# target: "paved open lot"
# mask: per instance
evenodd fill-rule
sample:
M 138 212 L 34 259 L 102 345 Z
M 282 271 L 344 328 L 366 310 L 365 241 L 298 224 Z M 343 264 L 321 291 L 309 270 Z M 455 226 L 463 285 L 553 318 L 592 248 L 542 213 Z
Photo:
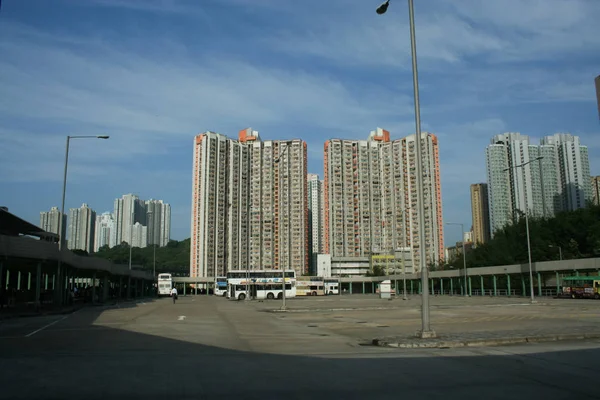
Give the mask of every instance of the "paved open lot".
M 434 350 L 403 350 L 361 346 L 360 342 L 370 337 L 393 332 L 413 332 L 420 327 L 418 296 L 406 302 L 400 300 L 388 301 L 369 296 L 348 296 L 289 300 L 288 306 L 292 312 L 274 313 L 280 302 L 238 302 L 210 296 L 182 297 L 175 306 L 168 298 L 115 307 L 82 309 L 74 314 L 0 321 L 0 398 L 15 399 L 109 398 L 148 399 L 171 397 L 182 399 L 235 398 L 239 399 L 370 398 L 376 399 L 419 398 L 521 398 L 570 399 L 574 397 L 600 398 L 600 394 L 592 383 L 598 374 L 597 364 L 600 354 L 600 341 L 542 343 L 505 347 Z M 466 331 L 473 329 L 557 329 L 566 327 L 592 329 L 599 326 L 600 301 L 542 300 L 537 305 L 527 305 L 523 299 L 432 298 L 432 324 L 439 333 Z

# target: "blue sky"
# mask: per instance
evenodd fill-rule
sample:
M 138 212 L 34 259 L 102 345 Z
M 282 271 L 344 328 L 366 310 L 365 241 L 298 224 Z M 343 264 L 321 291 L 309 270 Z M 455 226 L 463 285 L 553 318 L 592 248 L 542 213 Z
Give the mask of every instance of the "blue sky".
M 259 131 L 263 139 L 304 138 L 309 146 L 309 171 L 323 175 L 323 143 L 326 138 L 366 138 L 370 130 L 383 126 L 397 139 L 414 132 L 409 32 L 406 1 L 392 0 L 388 13 L 381 17 L 374 12 L 380 0 L 3 0 L 0 15 L 0 203 L 27 220 L 39 224 L 39 212 L 60 204 L 65 135 L 111 134 L 110 141 L 84 140 L 72 141 L 66 208 L 77 207 L 86 202 L 98 212 L 113 210 L 113 199 L 132 192 L 147 198 L 163 199 L 172 205 L 172 238 L 189 238 L 191 190 L 192 140 L 196 133 L 212 130 L 235 137 L 240 129 L 251 127 Z M 444 220 L 471 225 L 469 184 L 485 181 L 484 149 L 493 135 L 512 130 L 537 138 L 557 132 L 576 133 L 589 148 L 592 175 L 600 174 L 600 131 L 593 81 L 600 72 L 600 0 L 415 0 L 415 12 L 420 76 L 423 128 L 439 136 Z M 456 226 L 447 226 L 446 246 L 461 238 Z

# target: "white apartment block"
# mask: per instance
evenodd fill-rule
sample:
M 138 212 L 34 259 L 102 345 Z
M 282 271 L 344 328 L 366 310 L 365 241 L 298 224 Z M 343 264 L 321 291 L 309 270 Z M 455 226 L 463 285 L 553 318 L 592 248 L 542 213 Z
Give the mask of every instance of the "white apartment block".
M 418 238 L 419 230 L 416 205 L 415 166 L 414 156 L 415 134 L 399 140 L 390 141 L 389 132 L 377 127 L 370 135 L 368 140 L 352 140 L 330 139 L 325 144 L 324 164 L 325 178 L 325 218 L 325 253 L 331 254 L 333 266 L 337 259 L 363 259 L 374 254 L 394 254 L 397 249 L 409 246 L 413 249 L 413 265 L 419 265 Z M 444 254 L 439 162 L 437 138 L 433 134 L 422 133 L 425 212 L 426 254 L 428 263 L 438 263 Z
M 160 247 L 163 247 L 167 245 L 170 239 L 171 215 L 171 208 L 169 204 L 164 202 L 161 200 L 155 200 L 152 199 L 145 201 L 146 219 L 146 223 L 148 235 L 147 241 L 148 245 L 156 245 Z
M 116 243 L 120 244 L 123 242 L 130 243 L 132 240 L 133 231 L 131 229 L 133 225 L 137 222 L 145 226 L 146 222 L 146 209 L 145 202 L 139 198 L 139 196 L 132 194 L 127 194 L 114 201 L 114 215 L 116 222 Z
M 67 247 L 71 250 L 84 250 L 91 254 L 94 250 L 94 237 L 95 229 L 96 213 L 84 203 L 80 208 L 73 208 L 69 210 L 68 227 L 68 240 Z
M 110 248 L 116 245 L 116 222 L 112 214 L 108 212 L 103 213 L 103 214 L 96 217 L 95 227 L 94 242 L 94 252 L 97 252 L 101 247 L 106 246 Z
M 61 212 L 57 207 L 52 207 L 49 212 L 40 212 L 40 228 L 47 232 L 53 233 L 59 235 Z M 67 219 L 66 215 L 63 215 L 63 233 L 66 233 Z
M 526 212 L 533 217 L 551 217 L 558 211 L 575 209 L 585 206 L 587 200 L 591 200 L 591 185 L 587 147 L 580 145 L 578 137 L 567 134 L 557 134 L 543 138 L 540 145 L 531 144 L 528 136 L 511 132 L 494 136 L 486 150 L 486 164 L 488 180 L 488 193 L 490 220 L 490 232 L 493 237 L 495 231 L 513 222 Z
M 323 190 L 324 181 L 319 179 L 318 174 L 307 174 L 308 188 L 308 201 L 309 223 L 309 229 L 310 235 L 309 239 L 310 245 L 310 250 L 312 254 L 321 254 L 324 250 L 324 241 L 323 237 L 324 233 L 324 188 Z
M 300 140 L 284 141 L 261 141 L 258 133 L 249 128 L 239 132 L 239 140 L 234 140 L 218 133 L 208 132 L 197 135 L 194 140 L 194 153 L 191 238 L 190 276 L 221 276 L 229 270 L 241 269 L 292 268 L 299 274 L 306 272 L 308 259 L 307 204 L 306 181 L 306 144 Z
M 147 240 L 148 236 L 147 227 L 143 225 L 136 221 L 132 228 L 132 237 L 131 246 L 134 247 L 143 248 L 147 247 Z

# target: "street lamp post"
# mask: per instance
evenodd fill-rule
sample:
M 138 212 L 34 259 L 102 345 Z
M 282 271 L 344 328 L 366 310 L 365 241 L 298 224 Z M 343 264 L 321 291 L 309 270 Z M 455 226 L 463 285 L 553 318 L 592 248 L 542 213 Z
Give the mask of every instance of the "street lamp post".
M 461 226 L 462 238 L 462 246 L 463 258 L 464 280 L 464 297 L 468 296 L 467 272 L 466 259 L 465 244 L 464 235 L 465 233 L 464 228 L 464 224 L 460 223 L 456 223 L 448 222 L 447 225 L 456 225 Z
M 431 338 L 437 336 L 430 326 L 429 291 L 429 283 L 427 266 L 426 262 L 425 237 L 425 219 L 422 165 L 421 142 L 421 127 L 420 114 L 416 44 L 416 40 L 414 18 L 414 9 L 413 0 L 408 0 L 411 47 L 414 98 L 416 135 L 415 139 L 416 177 L 417 207 L 419 226 L 419 263 L 421 272 L 422 294 L 422 307 L 421 311 L 422 323 L 422 328 L 418 335 L 422 338 Z M 377 8 L 376 12 L 381 15 L 387 11 L 389 4 L 388 0 Z
M 557 247 L 559 251 L 559 260 L 561 261 L 563 260 L 562 251 L 562 250 L 561 246 L 559 246 L 549 245 L 550 249 L 551 248 Z
M 525 211 L 526 233 L 527 238 L 528 260 L 529 271 L 530 283 L 530 301 L 532 304 L 535 303 L 534 288 L 533 284 L 532 261 L 530 239 L 529 221 L 528 216 L 527 191 L 525 189 Z M 504 172 L 508 172 L 512 169 L 522 168 L 527 165 L 534 161 L 539 161 L 545 157 L 541 156 L 521 164 L 515 166 L 504 169 Z
M 406 293 L 407 288 L 406 287 L 406 281 L 405 260 L 406 238 L 406 229 L 407 213 L 410 209 L 410 207 L 402 210 L 403 212 L 403 222 L 402 247 L 401 256 L 403 280 L 403 300 L 408 300 Z
M 287 158 L 288 160 L 287 170 L 288 178 L 288 202 L 287 200 L 288 208 L 288 237 L 287 242 L 288 264 L 288 268 L 291 268 L 291 199 L 289 198 L 290 190 L 290 169 L 289 154 Z M 281 310 L 286 310 L 286 289 L 285 272 L 285 268 L 282 268 L 282 303 Z M 288 150 L 291 145 L 291 140 L 280 153 L 274 161 L 274 163 L 278 164 L 283 156 Z M 282 187 L 281 171 L 279 171 L 279 188 L 281 191 Z M 279 198 L 281 204 L 281 195 Z
M 57 291 L 56 299 L 58 300 L 59 306 L 62 302 L 63 291 L 62 289 L 61 280 L 62 252 L 64 244 L 64 238 L 63 231 L 65 228 L 63 225 L 63 221 L 65 217 L 65 206 L 66 190 L 69 154 L 70 140 L 73 139 L 86 139 L 90 138 L 99 139 L 109 139 L 109 136 L 105 135 L 80 135 L 76 136 L 67 136 L 66 143 L 64 170 L 62 191 L 61 212 L 59 223 L 59 244 L 58 242 L 59 255 L 57 267 Z

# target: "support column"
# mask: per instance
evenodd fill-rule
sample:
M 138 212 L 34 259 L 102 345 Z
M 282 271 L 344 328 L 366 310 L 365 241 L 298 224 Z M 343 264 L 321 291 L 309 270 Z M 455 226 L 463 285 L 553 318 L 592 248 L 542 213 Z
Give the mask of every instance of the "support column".
M 196 283 L 194 284 L 195 290 L 195 295 L 197 295 L 197 293 L 198 283 Z
M 450 292 L 452 296 L 454 295 L 453 284 L 453 278 L 450 278 Z
M 472 280 L 470 275 L 468 278 L 468 295 L 471 296 L 472 296 Z
M 40 300 L 41 294 L 41 285 L 42 279 L 41 266 L 41 262 L 38 262 L 36 268 L 35 290 L 35 303 L 38 308 L 41 304 Z M 1 278 L 1 274 L 0 272 L 0 276 Z
M 372 291 L 371 293 L 375 293 L 375 284 L 376 283 L 372 282 L 371 281 Z
M 484 280 L 482 275 L 480 275 L 480 282 L 481 296 L 484 296 L 485 295 Z
M 365 282 L 362 282 L 362 294 L 365 294 L 366 292 L 365 286 Z
M 186 286 L 187 286 L 184 281 L 183 286 L 183 295 L 186 296 L 186 288 L 187 290 Z
M 91 303 L 94 304 L 96 303 L 96 272 L 93 272 L 92 279 L 92 299 Z
M 510 298 L 511 294 L 511 278 L 509 274 L 507 274 L 507 285 L 508 295 Z
M 411 295 L 415 294 L 414 293 L 413 280 L 410 280 L 410 287 Z
M 419 280 L 418 283 L 418 293 L 421 294 L 422 294 L 422 289 L 421 280 Z
M 521 274 L 522 291 L 522 296 L 527 296 L 526 290 L 525 279 L 523 275 Z
M 443 278 L 440 278 L 440 294 L 443 295 L 444 295 L 444 291 Z
M 496 296 L 497 296 L 497 279 L 496 275 L 493 275 L 493 295 Z
M 542 296 L 542 284 L 541 273 L 539 272 L 537 272 L 538 288 L 538 296 Z
M 131 296 L 131 280 L 132 282 L 131 276 L 128 276 L 127 287 L 126 297 L 128 300 Z
M 353 282 L 349 282 L 349 292 L 350 294 L 354 293 L 352 291 Z
M 110 286 L 109 280 L 107 275 L 104 275 L 103 278 L 102 302 L 107 302 L 109 299 L 109 284 Z
M 560 293 L 560 284 L 559 275 L 558 271 L 555 272 L 556 280 L 556 287 L 557 297 Z

